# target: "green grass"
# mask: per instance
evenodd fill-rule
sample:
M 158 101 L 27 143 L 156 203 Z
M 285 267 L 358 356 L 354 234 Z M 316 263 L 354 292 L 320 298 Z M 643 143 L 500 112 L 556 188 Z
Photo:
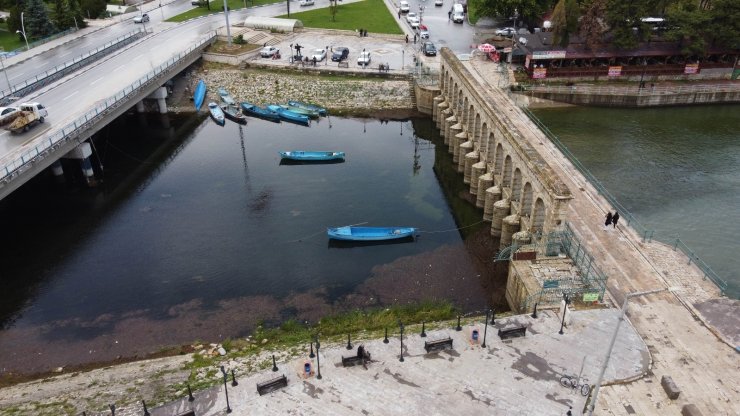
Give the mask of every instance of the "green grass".
M 367 0 L 349 4 L 339 4 L 334 22 L 328 7 L 303 12 L 291 13 L 290 18 L 302 20 L 304 27 L 329 29 L 350 30 L 357 30 L 362 28 L 371 33 L 398 34 L 403 33 L 397 22 L 396 16 L 391 13 L 382 0 Z M 282 18 L 288 18 L 288 15 L 276 16 Z
M 0 23 L 0 46 L 7 52 L 17 49 L 21 47 L 25 46 L 25 42 L 21 39 L 19 39 L 19 35 L 14 33 L 9 32 L 7 28 L 7 23 Z
M 210 10 L 206 7 L 193 6 L 193 9 L 168 19 L 165 21 L 172 22 L 180 22 L 205 15 L 222 12 L 223 8 L 223 2 L 218 0 L 211 2 Z M 282 2 L 282 0 L 247 0 L 247 6 L 249 7 Z M 228 0 L 227 3 L 231 10 L 244 9 L 244 0 Z

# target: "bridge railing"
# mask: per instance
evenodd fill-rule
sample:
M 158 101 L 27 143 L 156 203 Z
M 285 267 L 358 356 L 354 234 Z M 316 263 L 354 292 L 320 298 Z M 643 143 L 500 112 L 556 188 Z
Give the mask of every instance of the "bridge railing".
M 55 81 L 65 75 L 85 65 L 91 60 L 107 54 L 131 42 L 142 35 L 143 29 L 136 30 L 121 36 L 109 42 L 104 45 L 57 66 L 34 77 L 12 86 L 10 90 L 5 89 L 0 91 L 0 105 L 5 105 L 14 99 L 14 95 L 24 95 Z
M 570 151 L 533 113 L 526 108 L 521 109 L 540 129 L 560 151 L 579 171 L 609 203 L 613 207 L 620 213 L 620 218 L 626 220 L 627 224 L 633 227 L 642 238 L 643 242 L 650 242 L 654 236 L 654 230 L 648 228 L 638 221 L 634 215 L 620 203 L 617 200 L 602 184 Z M 672 237 L 664 236 L 659 236 L 655 238 L 668 244 L 674 243 L 674 250 L 679 249 L 689 257 L 689 265 L 693 261 L 704 274 L 704 278 L 709 278 L 720 290 L 723 295 L 727 291 L 728 284 L 725 280 L 721 278 L 694 252 L 682 241 L 677 237 L 674 242 Z
M 85 114 L 39 142 L 32 148 L 25 151 L 11 160 L 3 163 L 0 182 L 7 183 L 12 177 L 20 172 L 22 168 L 39 157 L 43 158 L 45 152 L 61 144 L 67 140 L 78 135 L 80 131 L 86 128 L 97 119 L 103 116 L 110 110 L 119 106 L 130 95 L 136 92 L 143 86 L 148 84 L 186 57 L 195 52 L 205 44 L 210 42 L 216 37 L 216 33 L 212 32 L 202 38 L 185 51 L 171 58 L 164 63 L 156 67 L 145 75 L 96 106 Z
M 698 93 L 740 92 L 740 85 L 727 83 L 709 84 L 679 85 L 667 85 L 653 86 L 640 88 L 638 83 L 634 84 L 614 85 L 585 85 L 581 84 L 573 85 L 555 85 L 545 84 L 541 85 L 533 84 L 518 84 L 519 91 L 543 93 L 574 94 L 582 93 L 584 94 L 607 95 L 668 95 L 673 94 Z

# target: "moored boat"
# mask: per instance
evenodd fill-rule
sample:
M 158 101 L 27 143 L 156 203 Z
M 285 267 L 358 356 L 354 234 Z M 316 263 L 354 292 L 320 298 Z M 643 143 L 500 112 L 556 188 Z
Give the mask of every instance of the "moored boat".
M 254 104 L 247 102 L 243 102 L 240 104 L 243 114 L 246 115 L 257 117 L 267 120 L 276 122 L 280 122 L 280 118 L 278 114 L 271 111 L 265 108 L 260 107 Z
M 290 110 L 286 109 L 279 105 L 269 105 L 265 108 L 277 114 L 283 120 L 299 124 L 305 125 L 309 125 L 310 121 L 308 116 L 297 113 Z
M 223 87 L 219 87 L 218 89 L 218 93 L 221 98 L 222 101 L 227 105 L 232 106 L 236 106 L 236 102 L 231 96 Z
M 301 102 L 301 101 L 290 100 L 287 104 L 291 107 L 303 108 L 307 110 L 316 112 L 322 116 L 326 116 L 328 113 L 326 108 L 313 104 Z
M 392 240 L 408 238 L 415 238 L 416 229 L 411 227 L 366 227 L 344 226 L 345 227 L 327 228 L 327 234 L 330 239 L 353 241 L 371 241 Z
M 209 102 L 208 106 L 210 113 L 211 118 L 218 124 L 222 126 L 225 124 L 225 118 L 223 110 L 219 107 L 217 103 L 213 102 Z
M 320 161 L 343 160 L 345 156 L 345 152 L 333 151 L 279 151 L 281 158 L 286 159 L 300 161 Z
M 242 124 L 246 124 L 247 122 L 246 117 L 239 111 L 238 107 L 232 105 L 222 104 L 221 107 L 226 117 L 227 118 L 237 123 Z
M 310 118 L 315 119 L 319 118 L 320 117 L 319 112 L 299 107 L 295 107 L 287 105 L 280 105 L 280 107 L 298 114 L 304 115 Z
M 197 112 L 201 109 L 206 93 L 206 87 L 205 82 L 201 79 L 196 86 L 193 97 L 195 107 Z

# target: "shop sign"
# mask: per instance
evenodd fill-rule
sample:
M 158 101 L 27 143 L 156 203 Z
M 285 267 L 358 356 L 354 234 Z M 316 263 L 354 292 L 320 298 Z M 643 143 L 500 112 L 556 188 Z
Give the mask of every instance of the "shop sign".
M 608 76 L 611 77 L 616 77 L 621 76 L 622 66 L 609 66 L 608 71 Z

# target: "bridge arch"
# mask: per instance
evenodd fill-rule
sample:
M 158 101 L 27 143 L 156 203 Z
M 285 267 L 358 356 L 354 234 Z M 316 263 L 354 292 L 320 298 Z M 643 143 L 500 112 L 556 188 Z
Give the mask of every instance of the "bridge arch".
M 512 165 L 512 160 L 511 155 L 507 154 L 504 161 L 503 170 L 502 185 L 505 187 L 511 187 Z
M 528 182 L 524 184 L 521 203 L 521 215 L 527 217 L 531 217 L 532 213 L 533 191 L 532 183 Z
M 520 169 L 516 168 L 514 172 L 511 188 L 512 193 L 511 200 L 514 201 L 520 201 L 522 186 L 522 173 Z
M 544 202 L 541 198 L 537 198 L 534 205 L 534 210 L 532 216 L 531 228 L 530 231 L 533 232 L 544 232 L 545 216 L 545 206 Z

